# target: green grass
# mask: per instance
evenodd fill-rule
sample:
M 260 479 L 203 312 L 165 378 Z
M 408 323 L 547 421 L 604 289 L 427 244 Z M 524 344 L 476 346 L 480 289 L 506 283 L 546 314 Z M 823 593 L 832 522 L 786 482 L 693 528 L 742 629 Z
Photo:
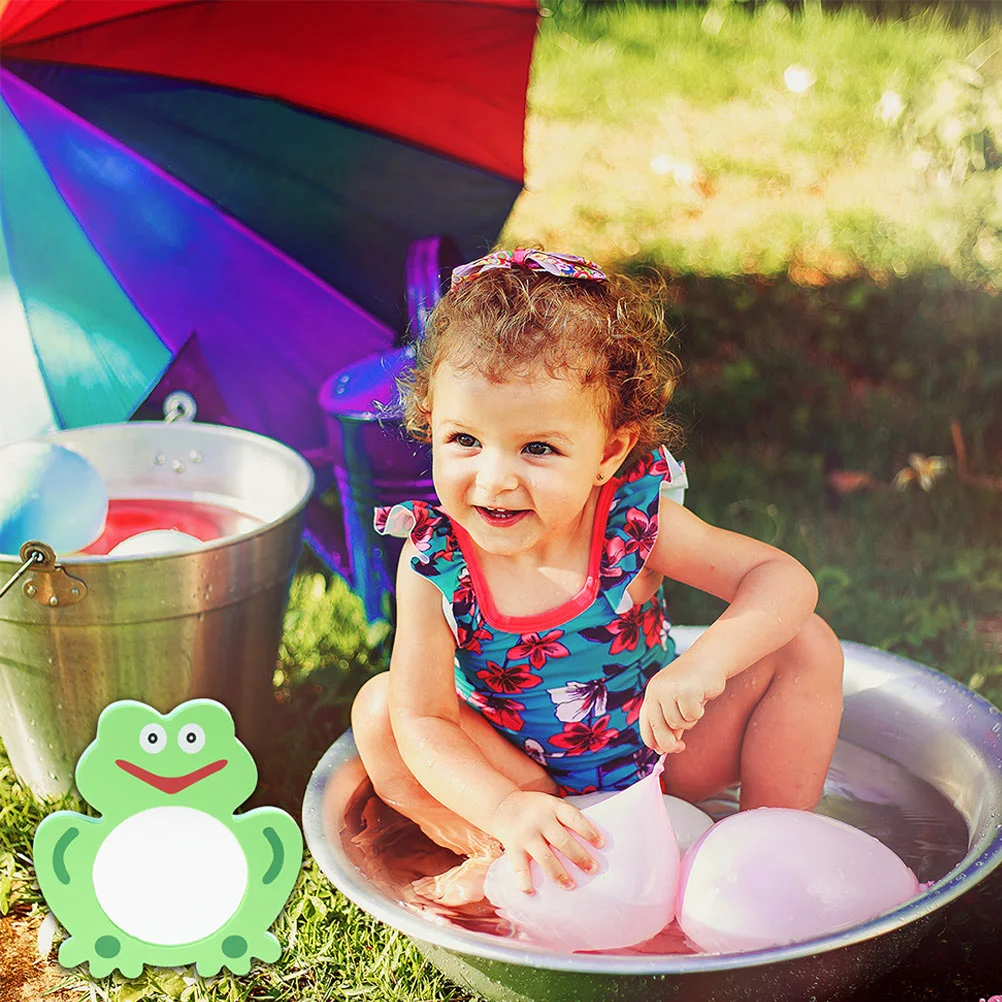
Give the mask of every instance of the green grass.
M 736 99 L 764 103 L 784 96 L 783 72 L 793 62 L 811 68 L 817 77 L 812 101 L 799 121 L 809 133 L 817 123 L 836 123 L 854 130 L 861 120 L 860 109 L 871 110 L 889 85 L 907 93 L 919 88 L 943 58 L 962 56 L 975 47 L 982 36 L 976 29 L 954 30 L 935 18 L 875 23 L 855 7 L 833 16 L 790 16 L 780 3 L 751 15 L 739 6 L 710 14 L 700 5 L 676 9 L 624 4 L 598 7 L 586 16 L 568 15 L 558 7 L 544 25 L 535 64 L 531 97 L 533 112 L 549 117 L 574 119 L 582 116 L 611 123 L 656 109 L 665 97 L 683 97 L 705 110 Z M 857 133 L 860 153 L 870 133 L 862 128 Z M 831 136 L 824 152 L 841 152 Z
M 972 176 L 963 185 L 944 184 L 934 157 L 953 153 L 918 135 L 921 115 L 938 125 L 970 115 L 967 96 L 944 97 L 937 89 L 948 66 L 972 54 L 987 36 L 985 27 L 952 28 L 933 15 L 897 22 L 874 22 L 852 7 L 833 15 L 791 15 L 778 3 L 751 14 L 739 4 L 718 8 L 603 5 L 572 16 L 562 4 L 542 23 L 529 96 L 526 190 L 508 221 L 505 243 L 539 243 L 621 263 L 640 260 L 674 272 L 832 275 L 873 274 L 882 277 L 942 264 L 963 280 L 985 282 L 1002 262 L 1002 233 L 993 215 L 1002 190 L 994 176 Z M 1002 79 L 1001 43 L 992 38 L 975 58 L 988 83 Z M 877 107 L 888 90 L 905 104 L 900 120 L 884 124 Z M 797 94 L 783 80 L 790 66 L 806 67 L 815 82 Z
M 828 489 L 820 457 L 787 455 L 761 447 L 753 453 L 730 450 L 720 455 L 704 449 L 688 462 L 693 487 L 688 500 L 694 511 L 713 523 L 763 539 L 794 554 L 814 573 L 820 588 L 819 610 L 842 638 L 885 649 L 939 669 L 1002 707 L 1002 540 L 990 530 L 1002 520 L 1002 494 L 965 485 L 949 474 L 926 493 L 916 487 L 901 491 L 884 484 L 869 492 L 836 499 Z M 687 589 L 671 588 L 671 614 L 677 623 L 709 622 L 721 607 L 717 601 Z

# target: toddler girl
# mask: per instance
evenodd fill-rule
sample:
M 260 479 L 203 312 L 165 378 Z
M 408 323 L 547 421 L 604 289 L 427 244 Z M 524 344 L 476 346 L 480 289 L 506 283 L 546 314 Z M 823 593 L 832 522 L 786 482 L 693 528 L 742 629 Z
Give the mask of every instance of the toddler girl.
M 741 809 L 763 806 L 810 808 L 820 798 L 841 715 L 842 650 L 830 629 L 813 612 L 818 593 L 812 577 L 795 559 L 759 541 L 708 525 L 682 506 L 686 474 L 661 443 L 672 431 L 663 414 L 678 374 L 660 313 L 621 279 L 608 278 L 593 264 L 573 256 L 520 250 L 498 252 L 458 268 L 421 344 L 405 405 L 409 431 L 431 442 L 437 507 L 416 500 L 377 511 L 377 530 L 406 538 L 397 576 L 397 628 L 389 672 L 369 680 L 352 708 L 357 749 L 377 793 L 438 843 L 471 858 L 448 874 L 418 882 L 419 892 L 452 905 L 479 897 L 488 864 L 506 849 L 522 889 L 531 893 L 530 860 L 568 889 L 575 881 L 554 850 L 588 873 L 598 865 L 580 840 L 600 848 L 601 834 L 563 795 L 630 786 L 665 753 L 667 792 L 695 802 L 741 780 Z M 729 606 L 687 651 L 676 657 L 660 590 L 663 577 L 694 586 L 725 600 Z

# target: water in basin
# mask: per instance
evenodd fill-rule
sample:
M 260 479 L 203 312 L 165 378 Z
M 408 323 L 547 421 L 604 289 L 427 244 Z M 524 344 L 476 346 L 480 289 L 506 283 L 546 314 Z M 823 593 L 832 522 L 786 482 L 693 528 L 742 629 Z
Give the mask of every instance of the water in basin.
M 915 872 L 920 882 L 934 881 L 946 875 L 968 851 L 969 835 L 964 818 L 937 790 L 890 759 L 843 740 L 839 741 L 826 781 L 825 794 L 815 811 L 857 827 L 889 847 Z M 508 922 L 498 916 L 487 900 L 460 907 L 450 907 L 427 901 L 412 891 L 411 882 L 420 877 L 442 872 L 460 861 L 454 854 L 433 844 L 413 823 L 402 817 L 377 798 L 368 779 L 363 779 L 348 802 L 339 836 L 343 851 L 375 887 L 403 907 L 431 921 L 508 939 L 514 934 Z M 618 955 L 699 953 L 699 949 L 687 938 L 674 921 L 655 937 L 632 947 L 604 952 Z M 733 789 L 698 805 L 716 820 L 737 811 L 737 790 Z

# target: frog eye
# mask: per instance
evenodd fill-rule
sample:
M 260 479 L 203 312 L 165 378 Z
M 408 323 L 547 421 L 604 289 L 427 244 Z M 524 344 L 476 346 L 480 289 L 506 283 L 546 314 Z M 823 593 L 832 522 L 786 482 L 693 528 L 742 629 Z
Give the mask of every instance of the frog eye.
M 180 729 L 178 736 L 178 743 L 182 750 L 190 754 L 198 753 L 205 745 L 205 736 L 204 731 L 198 724 L 188 724 Z
M 154 723 L 144 726 L 140 733 L 140 745 L 143 750 L 152 754 L 156 754 L 164 750 L 167 744 L 167 735 L 165 729 L 161 725 Z

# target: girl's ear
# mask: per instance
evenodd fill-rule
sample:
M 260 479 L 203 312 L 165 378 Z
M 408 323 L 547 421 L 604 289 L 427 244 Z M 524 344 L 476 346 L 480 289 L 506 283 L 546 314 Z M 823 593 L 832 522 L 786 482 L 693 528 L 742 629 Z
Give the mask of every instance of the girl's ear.
M 609 481 L 623 463 L 634 447 L 639 439 L 639 433 L 631 426 L 624 426 L 611 432 L 608 436 L 599 469 L 596 475 L 596 483 L 601 484 Z

